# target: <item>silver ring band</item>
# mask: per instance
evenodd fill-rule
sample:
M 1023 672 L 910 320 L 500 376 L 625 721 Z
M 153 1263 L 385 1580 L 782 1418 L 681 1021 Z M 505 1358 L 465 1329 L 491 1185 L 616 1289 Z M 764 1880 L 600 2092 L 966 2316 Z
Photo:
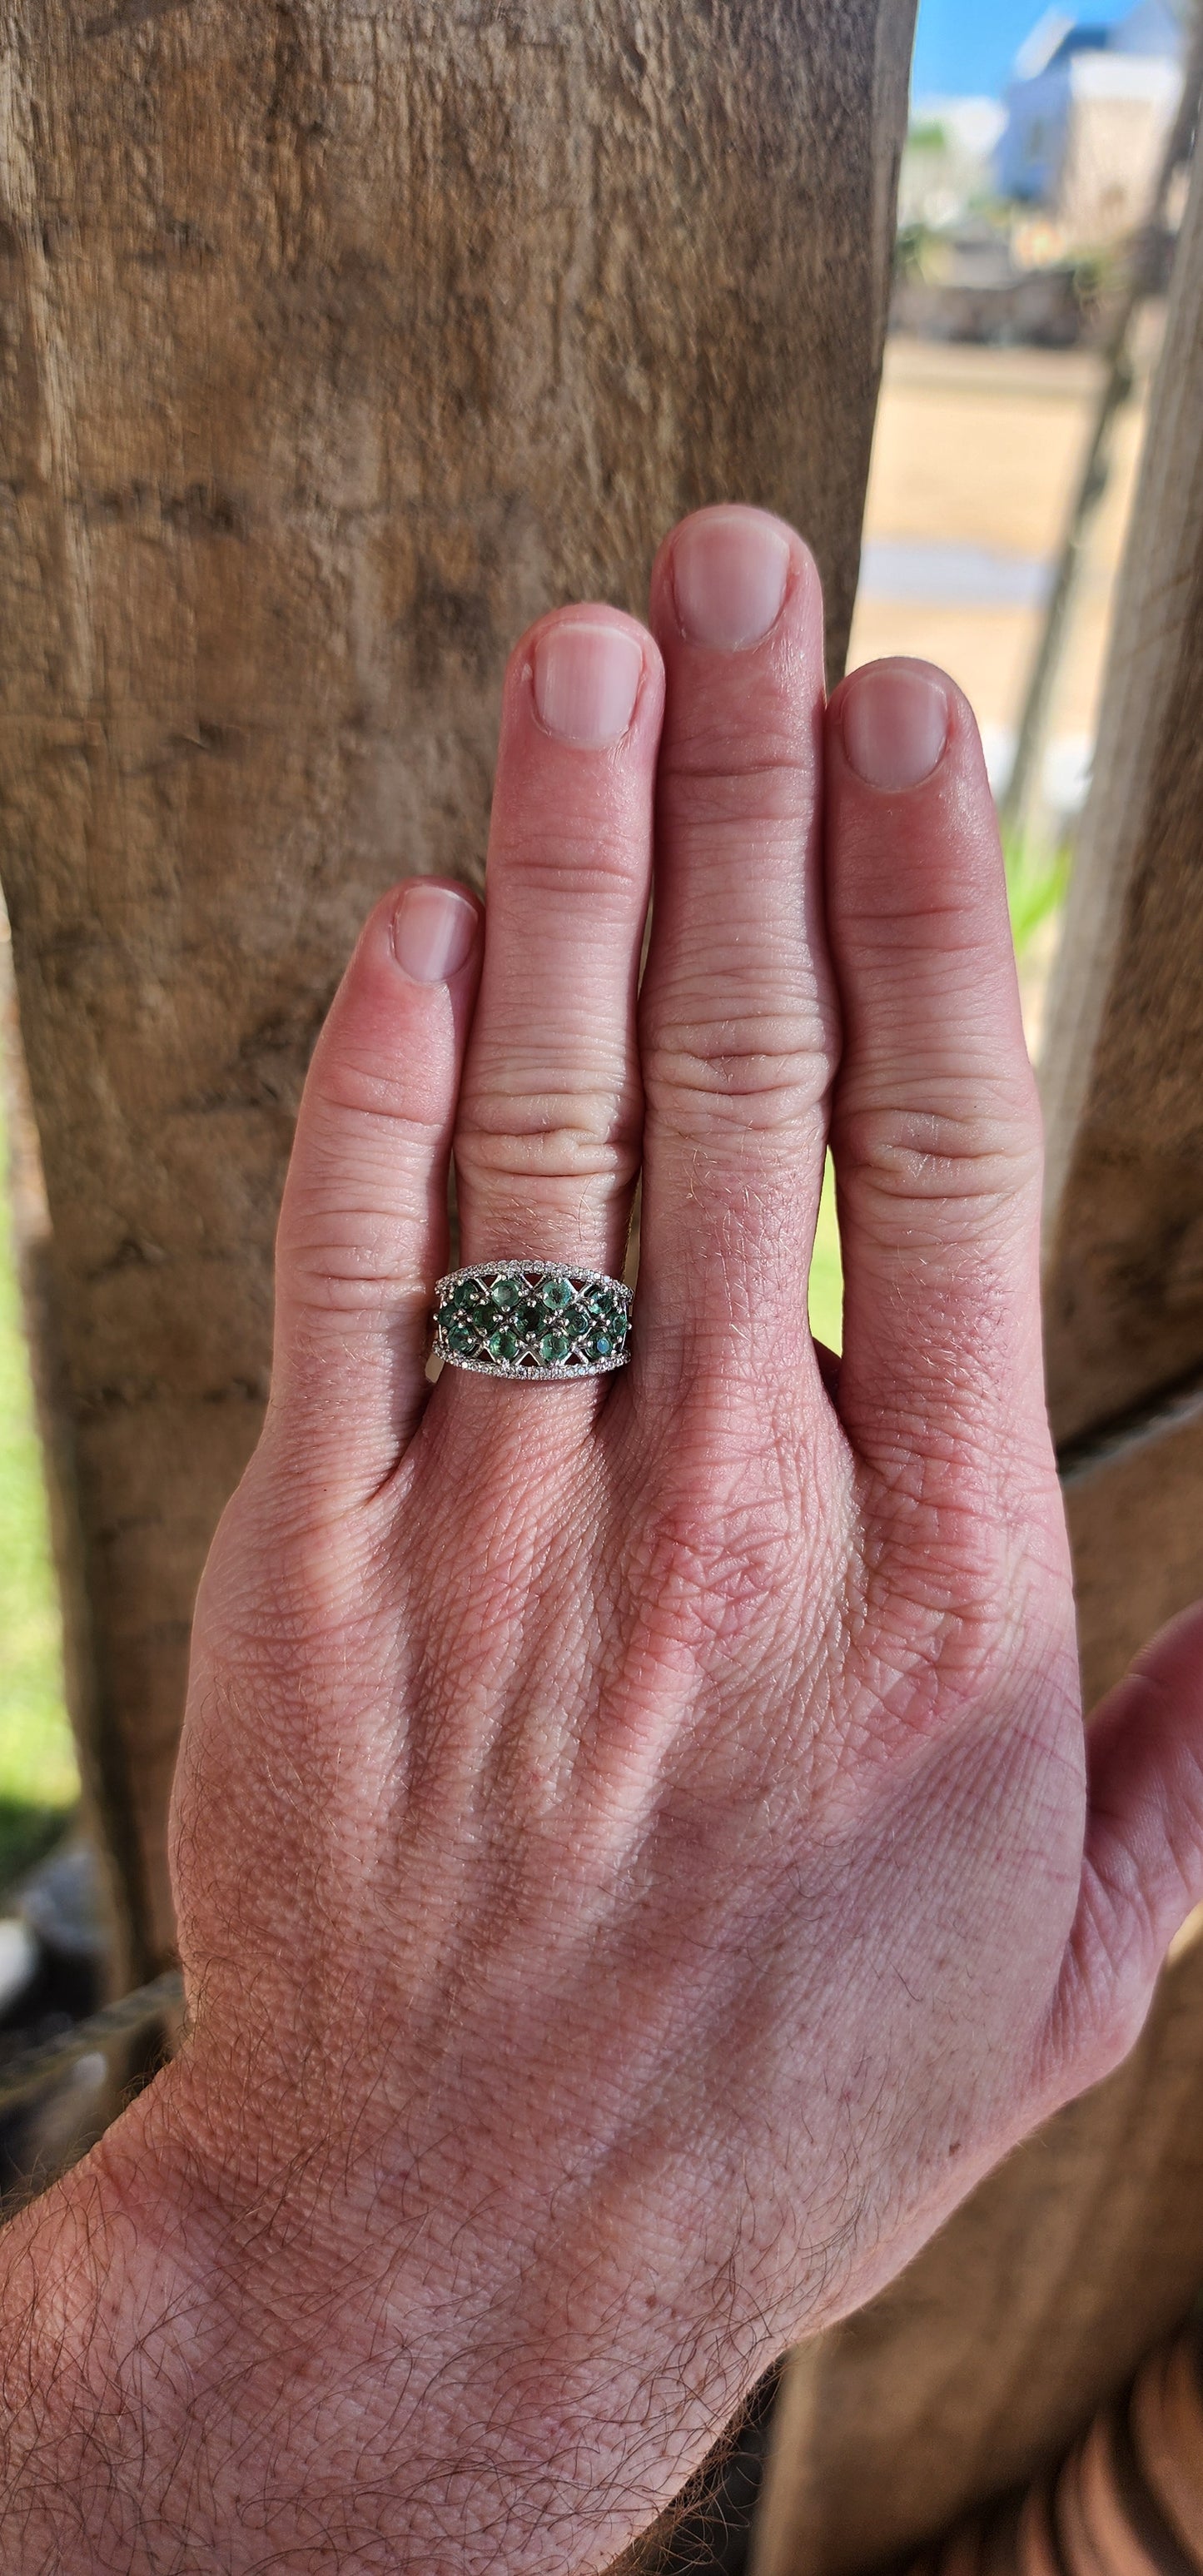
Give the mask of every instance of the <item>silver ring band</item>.
M 458 1368 L 494 1377 L 529 1382 L 566 1382 L 600 1375 L 622 1367 L 628 1359 L 632 1293 L 625 1283 L 606 1274 L 561 1263 L 520 1259 L 473 1265 L 438 1280 L 434 1348 L 444 1361 Z

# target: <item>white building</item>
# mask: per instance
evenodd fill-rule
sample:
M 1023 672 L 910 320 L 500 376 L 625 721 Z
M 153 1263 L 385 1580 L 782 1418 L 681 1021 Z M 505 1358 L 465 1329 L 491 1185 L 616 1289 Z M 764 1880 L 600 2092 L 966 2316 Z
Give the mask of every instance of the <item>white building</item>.
M 1183 16 L 1173 0 L 1138 0 L 1126 18 L 1108 29 L 1076 20 L 1059 7 L 1048 10 L 1019 52 L 1006 100 L 1007 120 L 995 163 L 1002 194 L 1042 204 L 1073 239 L 1083 244 L 1102 242 L 1130 231 L 1144 215 L 1181 94 L 1186 37 Z

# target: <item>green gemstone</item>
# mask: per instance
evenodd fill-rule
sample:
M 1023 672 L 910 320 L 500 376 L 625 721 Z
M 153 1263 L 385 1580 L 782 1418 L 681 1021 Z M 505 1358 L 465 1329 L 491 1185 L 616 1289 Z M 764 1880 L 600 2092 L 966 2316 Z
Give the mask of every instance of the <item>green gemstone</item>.
M 598 1360 L 608 1359 L 613 1353 L 615 1346 L 613 1339 L 604 1329 L 599 1329 L 591 1337 L 588 1346 L 591 1356 Z
M 475 1326 L 462 1318 L 453 1316 L 442 1324 L 442 1336 L 446 1348 L 456 1355 L 462 1357 L 476 1356 L 481 1348 L 481 1337 Z
M 543 1279 L 539 1292 L 543 1308 L 557 1315 L 564 1312 L 573 1304 L 574 1292 L 569 1279 L 554 1276 Z
M 503 1277 L 493 1281 L 489 1291 L 490 1301 L 494 1307 L 504 1312 L 510 1312 L 522 1304 L 527 1293 L 523 1281 L 513 1277 Z
M 459 1283 L 452 1291 L 449 1302 L 455 1312 L 464 1315 L 478 1314 L 487 1306 L 488 1300 L 487 1292 L 479 1281 L 467 1280 Z
M 490 1356 L 495 1360 L 510 1363 L 517 1359 L 520 1351 L 518 1336 L 511 1330 L 499 1330 L 490 1336 L 488 1346 Z
M 561 1332 L 544 1332 L 539 1343 L 539 1355 L 541 1363 L 546 1366 L 563 1365 L 569 1358 L 572 1346 L 569 1336 Z
M 516 1329 L 526 1338 L 537 1340 L 545 1320 L 538 1305 L 528 1299 L 514 1317 Z

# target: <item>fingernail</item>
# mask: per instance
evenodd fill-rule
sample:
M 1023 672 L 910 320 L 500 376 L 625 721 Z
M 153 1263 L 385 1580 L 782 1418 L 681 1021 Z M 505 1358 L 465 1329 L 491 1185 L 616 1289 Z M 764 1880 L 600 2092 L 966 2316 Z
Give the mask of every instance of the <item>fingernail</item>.
M 871 668 L 853 677 L 842 700 L 841 720 L 844 743 L 851 766 L 865 783 L 880 790 L 897 791 L 914 787 L 930 775 L 941 759 L 948 737 L 950 707 L 946 689 L 935 676 L 912 667 L 890 665 Z
M 416 881 L 405 888 L 394 913 L 391 936 L 397 962 L 411 979 L 428 986 L 449 980 L 467 961 L 476 938 L 479 918 L 476 907 L 467 896 L 443 885 Z
M 709 512 L 685 523 L 674 542 L 671 561 L 673 586 L 682 629 L 691 642 L 727 652 L 746 648 L 762 640 L 774 624 L 783 606 L 789 569 L 789 546 L 783 534 L 765 516 L 744 507 Z
M 534 650 L 533 685 L 536 710 L 545 729 L 560 739 L 581 748 L 599 749 L 616 741 L 626 732 L 633 714 L 643 669 L 642 645 L 629 631 L 607 624 L 576 621 L 554 625 L 541 633 Z

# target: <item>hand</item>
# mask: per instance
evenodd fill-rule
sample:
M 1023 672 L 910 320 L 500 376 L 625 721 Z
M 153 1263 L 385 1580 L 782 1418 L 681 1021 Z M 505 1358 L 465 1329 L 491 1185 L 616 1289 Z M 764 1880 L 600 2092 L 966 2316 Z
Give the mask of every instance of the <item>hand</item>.
M 411 883 L 370 918 L 314 1056 L 281 1220 L 276 1377 L 264 1441 L 223 1522 L 203 1585 L 173 1831 L 181 1942 L 194 2020 L 188 2049 L 29 2229 L 21 2258 L 75 2316 L 57 2343 L 90 2391 L 75 2471 L 98 2567 L 253 2569 L 593 2571 L 668 2501 L 774 2352 L 865 2299 L 1024 2129 L 1117 2062 L 1137 2031 L 1165 1945 L 1203 1883 L 1203 1619 L 1178 1625 L 1095 1722 L 1087 1786 L 1065 1531 L 1044 1411 L 1038 1313 L 1039 1121 L 1017 1004 L 997 831 L 974 721 L 953 684 L 917 663 L 862 671 L 824 709 L 819 579 L 804 546 L 775 520 L 729 508 L 684 522 L 657 560 L 649 633 L 605 607 L 557 611 L 518 646 L 506 680 L 486 927 L 463 891 Z M 618 1270 L 642 1165 L 641 1264 L 630 1370 L 586 1385 L 520 1388 L 424 1364 L 453 1144 L 465 1261 L 523 1253 Z M 847 1286 L 843 1359 L 817 1357 L 807 1329 L 807 1273 L 826 1142 L 836 1157 Z M 641 992 L 638 963 L 654 857 L 656 914 Z

